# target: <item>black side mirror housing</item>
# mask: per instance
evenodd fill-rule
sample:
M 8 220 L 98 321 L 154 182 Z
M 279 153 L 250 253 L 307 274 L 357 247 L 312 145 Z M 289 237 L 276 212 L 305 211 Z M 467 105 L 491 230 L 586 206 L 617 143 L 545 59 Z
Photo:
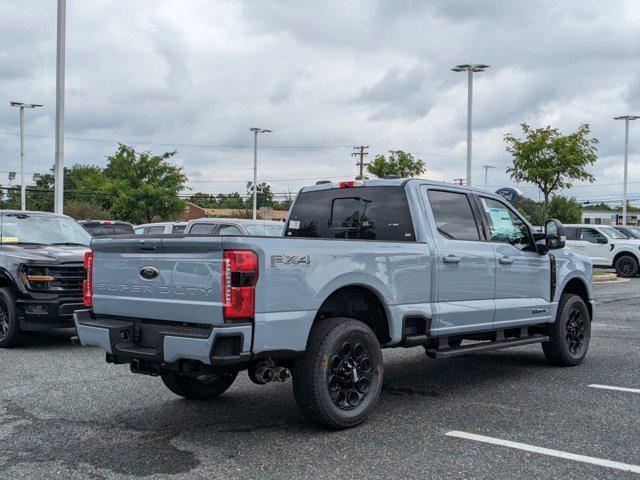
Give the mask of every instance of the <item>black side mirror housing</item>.
M 607 244 L 608 242 L 606 238 L 598 237 L 596 239 L 596 243 L 601 244 Z
M 545 222 L 545 231 L 546 245 L 548 250 L 560 249 L 565 247 L 566 237 L 565 231 L 563 225 L 559 220 L 555 219 L 550 219 Z

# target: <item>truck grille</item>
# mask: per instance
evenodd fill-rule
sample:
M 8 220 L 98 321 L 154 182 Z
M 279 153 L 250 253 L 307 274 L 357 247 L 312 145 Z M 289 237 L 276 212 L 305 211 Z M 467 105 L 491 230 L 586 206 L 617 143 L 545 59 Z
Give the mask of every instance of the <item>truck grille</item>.
M 30 289 L 41 291 L 70 292 L 75 292 L 82 291 L 82 284 L 85 277 L 85 270 L 83 264 L 66 264 L 68 265 L 45 266 L 28 266 L 26 274 L 34 273 L 38 275 L 45 275 L 53 277 L 53 280 L 45 282 L 41 281 L 28 281 Z
M 83 265 L 77 265 L 75 266 L 63 266 L 49 267 L 49 271 L 52 276 L 54 276 L 54 280 L 50 284 L 50 289 L 69 290 L 82 290 L 82 284 L 85 277 L 85 270 Z

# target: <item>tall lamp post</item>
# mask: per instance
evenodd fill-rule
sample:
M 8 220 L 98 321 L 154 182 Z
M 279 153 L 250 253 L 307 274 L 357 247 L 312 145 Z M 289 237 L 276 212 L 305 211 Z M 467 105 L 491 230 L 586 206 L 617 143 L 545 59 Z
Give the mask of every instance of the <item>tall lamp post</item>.
M 54 186 L 54 213 L 63 214 L 64 192 L 64 118 L 65 96 L 65 56 L 66 34 L 66 0 L 58 0 L 57 15 L 56 85 L 56 105 L 55 128 L 55 162 L 54 173 L 55 177 Z
M 249 130 L 254 133 L 254 159 L 253 192 L 253 219 L 256 220 L 257 216 L 257 152 L 258 138 L 258 134 L 263 133 L 270 133 L 273 131 L 271 130 L 254 127 Z
M 29 108 L 34 109 L 42 106 L 42 104 L 28 104 L 21 102 L 11 101 L 10 106 L 20 108 L 20 121 L 20 164 L 21 186 L 21 210 L 26 211 L 26 195 L 25 166 L 24 139 L 24 109 Z
M 622 224 L 626 226 L 627 222 L 627 189 L 628 167 L 628 157 L 629 135 L 629 121 L 635 120 L 640 118 L 640 116 L 634 115 L 626 115 L 622 116 L 618 116 L 614 117 L 614 120 L 625 120 L 625 136 L 624 159 L 624 174 L 623 197 L 623 203 Z
M 457 65 L 450 70 L 457 72 L 467 72 L 468 78 L 468 98 L 467 121 L 467 164 L 466 185 L 470 187 L 472 183 L 471 179 L 472 175 L 472 115 L 473 93 L 473 73 L 481 72 L 488 68 L 488 65 L 480 64 L 464 64 L 460 65 Z
M 497 168 L 496 166 L 490 165 L 483 165 L 484 170 L 484 188 L 485 192 L 487 190 L 488 182 L 488 170 L 490 169 Z

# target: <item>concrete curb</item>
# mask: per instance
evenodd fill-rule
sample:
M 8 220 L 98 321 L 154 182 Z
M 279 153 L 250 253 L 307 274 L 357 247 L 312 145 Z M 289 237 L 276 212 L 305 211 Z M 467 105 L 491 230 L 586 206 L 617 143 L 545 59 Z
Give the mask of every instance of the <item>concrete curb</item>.
M 596 283 L 604 283 L 617 281 L 619 280 L 616 274 L 612 273 L 610 274 L 598 275 L 593 277 L 593 282 Z

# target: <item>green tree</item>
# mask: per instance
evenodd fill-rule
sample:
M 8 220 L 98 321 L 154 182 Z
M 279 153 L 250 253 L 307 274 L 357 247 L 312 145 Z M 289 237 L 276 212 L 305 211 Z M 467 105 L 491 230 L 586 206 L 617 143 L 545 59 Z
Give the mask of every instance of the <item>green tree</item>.
M 100 206 L 93 203 L 76 200 L 71 200 L 69 201 L 65 201 L 64 210 L 65 214 L 77 220 L 92 219 L 96 220 L 107 219 L 111 218 L 111 213 Z
M 257 185 L 257 207 L 258 209 L 264 206 L 271 206 L 273 202 L 273 195 L 271 191 L 271 186 L 264 182 Z M 247 205 L 252 207 L 253 203 L 253 182 L 247 182 L 246 189 L 247 193 L 249 197 L 247 201 Z
M 513 204 L 525 217 L 531 224 L 536 225 L 541 225 L 544 223 L 541 219 L 541 204 L 528 197 L 522 196 L 524 197 Z
M 569 198 L 560 195 L 556 195 L 551 199 L 549 207 L 549 218 L 555 218 L 564 223 L 574 224 L 575 223 L 580 223 L 582 218 L 582 209 L 579 203 L 573 198 Z
M 590 128 L 588 124 L 581 125 L 574 133 L 567 135 L 562 135 L 559 130 L 548 126 L 544 128 L 533 129 L 527 124 L 523 122 L 522 127 L 524 139 L 518 138 L 511 134 L 506 134 L 504 138 L 507 152 L 513 156 L 513 166 L 506 168 L 512 179 L 517 182 L 531 182 L 539 187 L 544 197 L 542 208 L 543 219 L 548 218 L 550 197 L 553 192 L 559 189 L 570 188 L 576 180 L 593 182 L 595 178 L 585 169 L 597 161 L 597 148 L 598 140 L 594 138 L 589 138 Z
M 179 194 L 187 189 L 186 185 L 187 179 L 181 168 L 174 165 L 169 161 L 177 152 L 166 152 L 160 155 L 153 155 L 148 151 L 138 153 L 133 148 L 120 143 L 117 152 L 112 156 L 107 157 L 108 163 L 104 173 L 108 181 L 107 190 L 112 199 L 112 214 L 116 218 L 136 223 L 150 222 L 155 218 L 166 220 L 177 218 L 186 209 L 186 201 L 179 198 Z
M 426 170 L 424 161 L 414 158 L 412 154 L 401 150 L 398 150 L 388 156 L 388 158 L 383 155 L 377 155 L 367 168 L 368 172 L 380 178 L 387 176 L 398 176 L 404 178 L 408 178 L 417 176 L 423 174 Z

